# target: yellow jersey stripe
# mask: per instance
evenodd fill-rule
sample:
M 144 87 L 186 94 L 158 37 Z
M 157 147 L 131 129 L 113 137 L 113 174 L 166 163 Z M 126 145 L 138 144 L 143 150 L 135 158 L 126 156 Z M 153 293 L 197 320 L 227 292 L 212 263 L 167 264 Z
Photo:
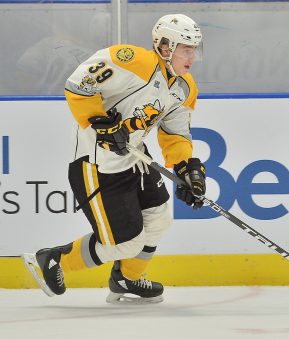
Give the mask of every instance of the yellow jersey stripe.
M 105 109 L 104 109 L 101 95 L 99 93 L 93 96 L 84 96 L 73 93 L 67 90 L 64 91 L 64 92 L 70 109 L 74 117 L 80 126 L 84 128 L 88 127 L 90 124 L 88 121 L 89 118 L 96 115 L 107 115 Z
M 171 134 L 166 133 L 163 129 L 159 128 L 158 131 L 158 141 L 162 151 L 163 156 L 165 160 L 165 167 L 172 168 L 176 164 L 177 164 L 183 160 L 188 161 L 188 159 L 192 157 L 193 147 L 192 143 L 187 139 L 181 135 Z
M 184 101 L 183 106 L 191 108 L 193 111 L 194 109 L 198 94 L 198 89 L 191 75 L 191 74 L 188 73 L 181 77 L 186 81 L 186 82 L 188 85 L 190 90 L 189 95 L 185 102 Z

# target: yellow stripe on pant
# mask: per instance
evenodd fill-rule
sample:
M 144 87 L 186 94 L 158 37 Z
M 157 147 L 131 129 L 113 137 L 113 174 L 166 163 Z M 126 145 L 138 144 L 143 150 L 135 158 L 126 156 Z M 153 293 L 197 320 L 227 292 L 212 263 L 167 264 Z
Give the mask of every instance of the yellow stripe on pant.
M 105 211 L 100 193 L 99 193 L 89 201 L 90 206 L 94 217 L 96 221 L 100 238 L 101 243 L 105 245 L 116 245 L 113 237 L 108 219 Z M 96 170 L 96 166 L 85 162 L 83 162 L 83 174 L 87 196 L 90 196 L 99 186 L 99 184 Z
M 101 195 L 101 192 L 99 192 L 96 196 L 98 206 L 103 219 L 109 242 L 110 245 L 115 245 L 115 240 L 114 240 L 110 225 L 107 215 L 105 211 Z M 97 174 L 96 165 L 91 165 L 92 169 L 92 174 L 94 186 L 94 189 L 97 189 L 99 186 L 98 176 Z

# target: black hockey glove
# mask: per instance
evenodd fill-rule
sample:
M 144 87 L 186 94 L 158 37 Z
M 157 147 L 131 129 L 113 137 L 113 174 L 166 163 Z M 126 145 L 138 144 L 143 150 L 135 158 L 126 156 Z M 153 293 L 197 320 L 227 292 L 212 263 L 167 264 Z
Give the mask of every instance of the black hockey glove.
M 188 205 L 193 205 L 193 209 L 198 209 L 203 206 L 203 202 L 193 195 L 204 195 L 206 191 L 205 177 L 205 168 L 198 158 L 190 158 L 187 164 L 184 160 L 173 167 L 178 177 L 180 178 L 188 184 L 188 186 L 177 186 L 176 193 L 176 197 L 184 202 Z
M 98 145 L 121 156 L 128 154 L 128 150 L 126 148 L 126 144 L 129 140 L 129 133 L 128 129 L 124 123 L 123 123 L 121 114 L 114 108 L 108 112 L 108 116 L 93 116 L 87 120 L 91 123 L 91 127 L 97 132 L 97 141 Z

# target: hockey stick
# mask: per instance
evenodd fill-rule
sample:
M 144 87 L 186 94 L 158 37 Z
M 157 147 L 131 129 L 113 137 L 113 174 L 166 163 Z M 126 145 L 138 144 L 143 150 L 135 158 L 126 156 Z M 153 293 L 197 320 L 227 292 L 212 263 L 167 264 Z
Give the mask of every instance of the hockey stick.
M 288 260 L 289 260 L 289 252 L 286 251 L 278 245 L 248 225 L 216 203 L 205 196 L 194 195 L 203 202 L 209 207 L 213 210 L 221 215 L 226 218 L 247 233 L 266 246 Z M 180 186 L 188 186 L 187 183 L 156 162 L 151 158 L 133 146 L 127 143 L 126 147 L 130 152 L 142 161 L 174 182 Z

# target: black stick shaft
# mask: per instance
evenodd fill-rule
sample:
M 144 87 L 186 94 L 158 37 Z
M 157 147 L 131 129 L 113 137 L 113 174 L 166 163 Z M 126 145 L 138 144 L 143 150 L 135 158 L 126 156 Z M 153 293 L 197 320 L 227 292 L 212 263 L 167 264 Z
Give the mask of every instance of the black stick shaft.
M 254 238 L 269 248 L 288 260 L 289 260 L 289 253 L 278 245 L 269 239 L 247 224 L 213 201 L 204 196 L 196 196 L 216 212 L 226 218 Z M 127 147 L 129 151 L 142 161 L 171 180 L 178 185 L 188 186 L 187 183 L 156 162 L 141 151 L 127 143 Z

